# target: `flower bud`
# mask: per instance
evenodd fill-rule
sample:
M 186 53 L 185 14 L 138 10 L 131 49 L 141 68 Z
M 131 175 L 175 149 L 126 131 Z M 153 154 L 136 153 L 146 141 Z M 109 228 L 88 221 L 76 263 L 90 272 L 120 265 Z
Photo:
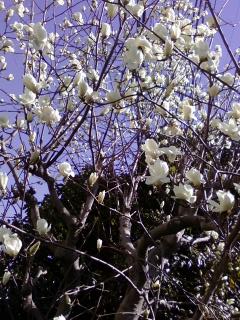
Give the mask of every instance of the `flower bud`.
M 11 273 L 9 271 L 5 271 L 2 279 L 2 284 L 5 285 L 7 284 L 11 276 Z
M 100 239 L 97 239 L 97 250 L 100 252 L 102 245 L 102 239 L 98 238 Z

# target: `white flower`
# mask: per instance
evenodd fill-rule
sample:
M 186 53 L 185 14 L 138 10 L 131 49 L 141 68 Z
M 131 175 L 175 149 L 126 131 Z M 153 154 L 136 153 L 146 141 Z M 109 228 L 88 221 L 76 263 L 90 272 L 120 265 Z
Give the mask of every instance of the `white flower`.
M 210 126 L 215 129 L 216 129 L 220 126 L 218 125 L 221 124 L 221 120 L 217 118 L 213 118 L 210 123 Z
M 167 115 L 170 108 L 169 102 L 165 101 L 162 104 L 162 106 L 157 106 L 155 110 L 155 112 L 156 112 L 161 115 L 164 116 L 166 116 Z
M 137 49 L 138 48 L 133 48 L 135 49 L 127 50 L 123 55 L 123 60 L 126 66 L 129 70 L 135 70 L 139 68 L 142 64 L 144 60 L 144 55 L 142 51 Z
M 185 175 L 188 180 L 193 183 L 194 186 L 200 186 L 201 183 L 204 183 L 203 175 L 200 172 L 200 171 L 194 168 L 192 168 L 185 174 L 187 175 Z
M 102 241 L 103 243 L 102 239 L 97 239 L 97 250 L 100 251 L 102 246 Z
M 23 4 L 21 3 L 17 4 L 15 7 L 15 11 L 20 17 L 24 17 L 25 8 Z
M 13 257 L 15 257 L 19 252 L 22 246 L 22 241 L 18 238 L 17 234 L 11 234 L 13 235 L 5 234 L 3 236 L 3 242 L 4 246 L 3 248 L 4 252 L 5 252 L 9 255 Z
M 19 129 L 24 130 L 27 128 L 27 124 L 25 119 L 17 119 L 16 123 L 16 127 Z
M 5 285 L 6 285 L 9 280 L 11 276 L 11 273 L 9 271 L 5 271 L 2 279 L 2 284 Z
M 169 168 L 167 163 L 164 161 L 160 161 L 162 160 L 158 159 L 151 165 L 150 163 L 148 166 L 150 174 L 150 176 L 147 176 L 146 179 L 146 184 L 149 185 L 161 185 L 170 182 L 170 180 L 167 176 L 169 172 Z
M 8 175 L 6 173 L 2 172 L 0 172 L 0 188 L 4 191 L 5 191 L 7 186 L 8 180 Z
M 129 38 L 125 43 L 126 50 L 123 55 L 123 60 L 129 70 L 134 70 L 139 68 L 142 64 L 144 60 L 144 56 L 147 54 L 150 54 L 152 48 L 151 44 L 147 39 L 143 37 L 143 38 L 138 37 L 136 38 Z
M 88 180 L 90 187 L 91 187 L 95 184 L 98 179 L 98 176 L 96 172 L 92 172 L 94 173 L 91 173 Z
M 4 10 L 5 8 L 5 6 L 4 1 L 0 1 L 0 11 Z
M 228 116 L 230 116 L 236 119 L 240 119 L 240 103 L 234 102 L 232 105 L 232 112 L 231 110 L 228 114 Z
M 215 231 L 205 231 L 206 234 L 211 237 L 215 240 L 217 240 L 219 237 L 219 233 Z
M 86 73 L 81 70 L 82 71 L 78 71 L 75 76 L 73 82 L 73 86 L 79 86 L 80 83 L 85 81 L 86 79 Z
M 37 230 L 40 235 L 45 235 L 50 231 L 51 227 L 52 226 L 48 224 L 47 220 L 41 218 L 37 220 Z
M 58 110 L 53 109 L 51 106 L 47 105 L 45 106 L 38 107 L 34 109 L 35 114 L 37 115 L 40 121 L 40 122 L 45 123 L 48 125 L 52 125 L 60 121 L 61 118 Z
M 220 241 L 217 247 L 217 250 L 221 252 L 223 252 L 225 246 L 225 242 L 221 241 L 221 243 Z
M 163 13 L 165 17 L 166 17 L 168 21 L 173 22 L 175 21 L 175 12 L 173 8 L 169 7 L 168 7 L 164 9 Z
M 40 89 L 39 85 L 34 77 L 30 74 L 25 74 L 23 77 L 23 82 L 27 89 L 28 89 L 36 94 L 39 90 Z
M 73 12 L 72 18 L 77 22 L 78 22 L 79 25 L 82 25 L 84 22 L 82 15 L 82 13 L 80 12 L 75 12 L 74 14 Z
M 209 47 L 208 43 L 203 41 L 204 40 L 200 40 L 195 44 L 194 48 L 195 54 L 199 56 L 200 61 L 205 61 L 203 60 L 207 59 L 209 52 Z
M 114 18 L 118 11 L 118 5 L 114 4 L 106 3 L 106 4 L 108 15 L 111 19 Z
M 233 184 L 234 186 L 236 191 L 237 191 L 240 196 L 240 184 L 234 183 Z
M 233 140 L 235 141 L 239 141 L 240 139 L 240 128 L 238 127 L 235 119 L 229 119 L 228 123 L 222 122 L 219 123 L 218 127 L 220 131 L 227 135 Z
M 78 91 L 79 97 L 83 99 L 83 98 L 87 98 L 92 94 L 93 90 L 88 84 L 87 81 L 83 80 L 82 79 L 79 83 L 78 87 Z
M 154 33 L 156 33 L 158 37 L 159 37 L 163 40 L 165 40 L 169 35 L 167 28 L 162 24 L 160 23 L 156 23 L 153 29 Z
M 99 193 L 97 197 L 97 199 L 98 203 L 103 204 L 103 202 L 105 198 L 105 194 L 106 194 L 105 190 L 104 190 L 100 192 Z
M 174 189 L 173 189 L 175 196 L 174 198 L 176 198 L 180 199 L 185 200 L 191 204 L 195 202 L 197 198 L 192 194 L 194 194 L 194 190 L 192 186 L 187 184 L 183 184 L 181 182 L 178 186 L 174 186 Z
M 172 42 L 171 40 L 167 38 L 165 42 L 164 50 L 164 54 L 167 58 L 168 57 L 172 54 L 174 46 L 173 40 Z
M 190 104 L 188 99 L 184 99 L 181 103 L 180 105 L 181 109 L 183 118 L 185 121 L 189 121 L 195 119 L 194 113 L 195 111 L 195 106 L 194 106 Z
M 54 317 L 53 320 L 66 320 L 66 318 L 62 315 L 56 317 Z
M 210 97 L 216 97 L 218 94 L 220 90 L 220 86 L 216 84 L 213 84 L 210 88 L 209 86 L 208 93 Z
M 48 37 L 46 29 L 42 26 L 40 22 L 39 22 L 35 24 L 34 23 L 33 29 L 32 27 L 33 32 L 31 41 L 33 46 L 35 50 L 43 50 L 47 42 L 47 39 Z
M 21 95 L 19 95 L 19 100 L 23 105 L 27 105 L 34 104 L 36 98 L 36 94 L 30 90 L 26 88 L 25 87 L 24 93 Z
M 3 128 L 10 128 L 10 125 L 9 120 L 7 116 L 0 116 L 0 127 Z
M 173 162 L 175 161 L 177 156 L 182 154 L 180 150 L 174 146 L 171 146 L 167 147 L 163 147 L 159 149 L 160 153 L 160 155 L 165 154 L 166 154 L 167 158 L 168 158 L 169 162 Z
M 107 23 L 102 23 L 101 29 L 101 33 L 102 37 L 107 38 L 111 35 L 111 26 Z
M 117 90 L 108 92 L 107 91 L 106 98 L 109 103 L 120 102 L 118 101 L 122 99 L 120 92 Z
M 171 38 L 173 40 L 177 40 L 181 35 L 181 29 L 178 24 L 173 24 L 173 25 L 170 30 Z
M 12 234 L 11 230 L 5 227 L 6 226 L 1 226 L 0 229 L 0 242 L 3 242 L 4 240 L 3 236 L 7 234 L 10 235 Z
M 225 73 L 224 75 L 219 78 L 222 80 L 222 81 L 230 86 L 232 86 L 234 83 L 234 77 L 233 75 L 229 73 Z
M 64 0 L 55 0 L 55 2 L 59 5 L 63 6 L 64 4 Z
M 58 169 L 60 173 L 63 177 L 67 177 L 71 176 L 74 177 L 75 175 L 75 174 L 72 169 L 70 164 L 68 162 L 65 162 L 61 163 L 58 167 Z
M 211 207 L 211 210 L 214 212 L 218 212 L 220 213 L 231 210 L 233 207 L 235 203 L 235 198 L 233 194 L 232 195 L 230 191 L 225 191 L 220 190 L 216 192 L 216 194 L 218 198 L 219 203 L 215 202 L 217 201 L 209 200 L 208 202 Z
M 5 52 L 14 52 L 14 44 L 12 40 L 4 38 L 5 37 L 2 37 L 2 41 L 0 41 L 0 49 Z
M 161 154 L 160 151 L 159 146 L 155 140 L 153 139 L 147 139 L 145 142 L 145 144 L 141 146 L 141 149 L 145 152 L 146 156 L 151 157 L 149 158 L 155 159 Z
M 128 11 L 129 9 L 129 12 L 136 17 L 141 17 L 144 11 L 144 6 L 140 4 L 135 4 L 134 1 L 130 1 L 130 2 L 126 7 Z

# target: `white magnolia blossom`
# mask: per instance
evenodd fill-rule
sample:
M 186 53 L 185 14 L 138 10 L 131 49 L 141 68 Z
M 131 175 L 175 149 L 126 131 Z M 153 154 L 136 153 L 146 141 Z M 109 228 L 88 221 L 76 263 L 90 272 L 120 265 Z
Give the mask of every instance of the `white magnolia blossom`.
M 72 169 L 70 164 L 68 162 L 65 162 L 61 163 L 58 167 L 58 169 L 60 173 L 63 177 L 67 177 L 71 176 L 74 177 L 75 175 L 75 174 Z
M 169 169 L 168 164 L 164 161 L 159 160 L 161 159 L 157 159 L 153 164 L 149 164 L 148 166 L 150 174 L 150 176 L 147 176 L 146 179 L 146 184 L 149 185 L 161 185 L 170 182 L 170 178 L 166 176 L 169 174 Z
M 53 320 L 66 320 L 66 318 L 62 315 L 56 317 L 54 317 Z
M 104 189 L 103 191 L 99 192 L 98 197 L 97 195 L 97 199 L 98 203 L 103 204 L 105 198 L 106 192 Z
M 117 90 L 108 92 L 107 91 L 106 98 L 109 103 L 113 103 L 120 102 L 118 101 L 122 99 L 120 92 L 119 91 L 119 90 Z
M 148 54 L 150 54 L 152 47 L 151 43 L 145 38 L 142 38 L 139 37 L 135 38 L 129 38 L 125 43 L 126 50 L 123 55 L 123 60 L 129 70 L 133 70 L 138 69 L 140 68 L 144 60 L 144 57 Z
M 92 172 L 94 173 L 91 173 L 88 180 L 90 187 L 91 187 L 95 184 L 98 179 L 98 174 L 96 172 Z
M 40 122 L 45 123 L 48 125 L 52 125 L 57 123 L 60 121 L 61 117 L 58 110 L 56 110 L 50 106 L 48 105 L 44 106 L 35 107 L 34 112 L 36 114 L 39 119 Z
M 43 50 L 46 44 L 47 44 L 48 36 L 46 29 L 44 28 L 40 22 L 36 23 L 35 23 L 32 28 L 31 42 L 35 50 Z
M 208 202 L 213 212 L 218 212 L 220 213 L 231 210 L 234 206 L 235 202 L 235 198 L 233 194 L 229 191 L 218 190 L 216 193 L 219 203 L 210 199 Z
M 144 6 L 140 4 L 135 4 L 135 1 L 134 0 L 130 0 L 126 7 L 129 12 L 136 17 L 140 18 L 142 15 L 144 11 Z
M 211 230 L 212 231 L 205 231 L 205 235 L 206 234 L 211 237 L 215 240 L 217 240 L 219 237 L 219 233 L 215 231 Z
M 196 43 L 194 47 L 195 54 L 199 56 L 200 61 L 202 61 L 206 59 L 208 57 L 209 53 L 209 45 L 208 43 L 203 41 L 204 40 L 200 40 L 197 42 Z
M 233 75 L 229 73 L 225 73 L 224 75 L 219 78 L 222 80 L 222 81 L 230 86 L 232 86 L 234 83 L 234 77 Z
M 151 159 L 156 160 L 159 155 L 161 154 L 159 146 L 155 140 L 153 139 L 147 139 L 144 144 L 144 145 L 141 146 L 141 149 L 145 152 L 146 158 L 147 160 L 148 158 L 151 162 Z
M 102 246 L 102 241 L 103 243 L 102 239 L 98 238 L 100 239 L 97 239 L 97 250 L 100 251 Z
M 228 123 L 224 122 L 220 122 L 218 126 L 219 130 L 228 136 L 233 140 L 235 141 L 239 141 L 240 139 L 240 128 L 237 124 L 236 120 L 231 118 L 232 119 L 229 119 Z
M 101 28 L 101 33 L 102 37 L 107 38 L 111 35 L 111 25 L 107 23 L 102 23 Z
M 10 128 L 11 126 L 9 120 L 7 116 L 0 116 L 0 127 L 3 128 Z
M 47 234 L 51 229 L 51 225 L 49 225 L 46 219 L 43 219 L 41 218 L 37 220 L 37 226 L 36 224 L 37 231 L 41 236 L 42 234 L 42 236 Z
M 5 8 L 5 6 L 4 1 L 0 1 L 0 11 L 4 10 Z
M 174 40 L 178 40 L 176 39 L 180 38 L 181 34 L 181 29 L 179 25 L 180 24 L 173 24 L 170 30 L 171 39 Z
M 74 14 L 73 12 L 72 18 L 80 25 L 82 25 L 84 22 L 84 20 L 81 12 L 75 12 Z
M 25 8 L 23 4 L 24 3 L 20 3 L 16 4 L 15 8 L 15 12 L 22 18 L 24 17 L 25 9 Z
M 187 175 L 185 175 L 188 180 L 195 186 L 196 186 L 196 187 L 201 185 L 201 184 L 205 182 L 203 176 L 200 172 L 200 171 L 194 168 L 192 168 L 185 174 Z
M 188 99 L 186 99 L 181 102 L 180 106 L 182 113 L 183 118 L 185 121 L 189 121 L 195 119 L 194 113 L 195 111 L 195 106 L 191 105 Z
M 234 102 L 232 105 L 232 111 L 228 112 L 228 116 L 233 117 L 235 119 L 240 119 L 240 103 Z
M 169 108 L 170 110 L 170 106 L 169 102 L 165 101 L 164 101 L 161 106 L 157 106 L 155 110 L 155 112 L 163 116 L 167 116 L 168 114 Z
M 236 183 L 233 183 L 235 189 L 238 193 L 240 196 L 240 184 Z
M 6 191 L 6 189 L 8 181 L 8 175 L 6 173 L 2 172 L 0 172 L 0 189 L 3 189 L 1 190 Z
M 174 146 L 168 146 L 170 147 L 165 147 L 159 148 L 160 155 L 165 154 L 167 157 L 169 161 L 169 162 L 173 162 L 175 161 L 177 156 L 182 154 L 180 150 Z
M 3 248 L 4 252 L 13 257 L 14 257 L 18 254 L 21 249 L 22 245 L 22 241 L 19 239 L 17 234 L 8 234 L 8 233 L 3 235 Z
M 158 34 L 157 35 L 160 39 L 165 41 L 168 36 L 169 38 L 169 33 L 167 29 L 164 25 L 160 23 L 156 23 L 153 29 L 154 33 Z
M 93 90 L 88 84 L 86 80 L 81 80 L 78 85 L 78 93 L 80 98 L 85 99 L 89 97 L 90 97 L 93 92 Z
M 114 18 L 118 11 L 118 7 L 119 9 L 118 5 L 109 3 L 106 3 L 106 7 L 108 15 L 111 19 Z
M 63 6 L 64 4 L 64 0 L 55 0 L 55 2 L 59 5 Z
M 219 93 L 220 89 L 221 89 L 219 85 L 215 84 L 213 84 L 210 88 L 209 86 L 208 93 L 210 97 L 216 97 Z
M 18 129 L 25 130 L 27 128 L 27 124 L 25 119 L 20 119 L 18 118 L 16 122 L 16 126 Z
M 173 189 L 175 196 L 174 198 L 176 198 L 180 199 L 185 200 L 190 203 L 192 204 L 192 203 L 196 202 L 197 197 L 195 196 L 194 195 L 194 190 L 192 186 L 191 185 L 179 183 L 179 185 L 177 186 L 175 185 Z
M 36 94 L 39 90 L 40 88 L 40 84 L 38 84 L 38 83 L 34 77 L 30 74 L 25 74 L 23 77 L 23 82 L 27 89 L 31 91 Z
M 27 88 L 25 88 L 24 93 L 20 95 L 19 96 L 19 101 L 24 105 L 30 105 L 35 103 L 36 95 L 35 93 Z
M 0 242 L 3 242 L 4 240 L 3 236 L 7 234 L 10 235 L 12 234 L 11 230 L 4 226 L 1 226 L 0 229 Z
M 165 42 L 164 50 L 163 52 L 165 57 L 167 57 L 167 58 L 172 54 L 174 46 L 174 42 L 167 38 Z
M 8 271 L 5 271 L 2 279 L 2 284 L 5 285 L 7 284 L 10 279 L 11 275 L 12 274 Z

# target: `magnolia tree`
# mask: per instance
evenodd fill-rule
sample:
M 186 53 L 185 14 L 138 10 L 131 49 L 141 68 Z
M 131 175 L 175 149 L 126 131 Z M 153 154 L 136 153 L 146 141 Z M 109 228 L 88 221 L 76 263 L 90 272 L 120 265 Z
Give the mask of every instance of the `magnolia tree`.
M 202 319 L 227 319 L 238 312 L 239 267 L 238 252 L 240 221 L 238 206 L 240 190 L 239 153 L 240 129 L 239 76 L 238 51 L 232 51 L 224 35 L 223 22 L 213 6 L 214 1 L 152 0 L 98 0 L 88 1 L 62 0 L 40 1 L 8 0 L 0 2 L 0 88 L 1 166 L 0 178 L 1 198 L 1 224 L 0 231 L 2 270 L 1 290 L 5 295 L 4 305 L 11 305 L 16 292 L 20 295 L 19 306 L 30 319 L 80 319 L 81 292 L 89 290 L 95 302 L 83 318 L 134 319 L 163 319 L 167 309 L 184 308 L 188 311 L 181 318 Z M 200 274 L 197 288 L 184 287 L 193 279 L 174 278 L 174 266 L 177 261 L 183 262 L 185 256 L 180 252 L 183 245 L 198 264 L 203 259 L 207 266 Z M 95 223 L 90 217 L 96 205 L 98 209 L 97 220 L 103 224 L 101 213 L 106 212 L 110 220 L 108 230 L 102 229 L 88 247 L 83 247 Z M 111 315 L 101 308 L 102 301 L 109 292 L 103 288 L 109 281 L 115 283 L 110 296 L 124 283 Z M 84 281 L 87 263 L 91 265 L 92 279 L 102 269 L 101 281 L 87 286 Z M 70 195 L 63 198 L 59 189 L 69 185 L 80 192 L 73 202 Z M 186 297 L 183 304 L 180 294 L 172 299 L 174 289 L 166 291 L 167 284 L 174 280 Z M 59 282 L 53 295 L 49 297 L 44 281 L 50 275 L 52 284 Z M 46 196 L 55 214 L 45 214 L 40 201 Z M 152 223 L 145 224 L 146 214 L 151 215 Z M 140 206 L 143 201 L 148 205 L 149 212 Z M 114 241 L 109 237 L 114 223 Z M 10 318 L 14 318 L 14 312 L 6 309 Z M 153 195 L 156 205 L 151 208 Z M 187 300 L 191 307 L 182 306 Z M 111 258 L 117 251 L 118 259 Z M 49 305 L 45 303 L 44 296 L 50 301 Z M 52 272 L 54 260 L 56 271 Z M 61 270 L 62 278 L 56 276 Z

